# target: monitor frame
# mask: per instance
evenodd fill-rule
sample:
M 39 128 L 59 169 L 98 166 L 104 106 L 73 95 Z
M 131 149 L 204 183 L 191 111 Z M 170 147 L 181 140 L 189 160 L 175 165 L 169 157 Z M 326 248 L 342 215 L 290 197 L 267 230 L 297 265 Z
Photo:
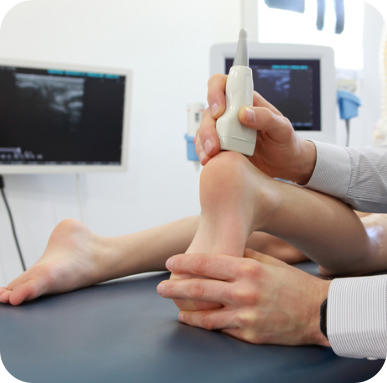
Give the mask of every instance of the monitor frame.
M 320 60 L 320 105 L 321 131 L 307 131 L 297 130 L 296 133 L 303 138 L 313 140 L 337 144 L 336 115 L 337 115 L 336 90 L 336 76 L 334 60 L 334 50 L 330 47 L 309 45 L 287 44 L 266 44 L 254 42 L 249 42 L 249 55 L 251 59 L 279 59 Z M 233 58 L 236 51 L 236 43 L 225 43 L 223 44 L 217 44 L 211 47 L 210 56 L 210 71 L 211 75 L 218 73 L 225 73 L 225 62 L 226 58 Z
M 133 72 L 129 69 L 116 68 L 101 66 L 94 66 L 71 64 L 64 64 L 56 62 L 31 61 L 11 58 L 0 58 L 0 66 L 8 66 L 21 68 L 51 70 L 61 70 L 81 72 L 86 72 L 117 75 L 125 77 L 125 86 L 123 119 L 122 142 L 121 160 L 119 165 L 78 165 L 74 164 L 68 165 L 36 165 L 20 164 L 4 165 L 0 163 L 0 174 L 64 174 L 104 172 L 123 172 L 127 171 L 128 166 L 127 162 L 128 158 L 128 138 L 131 110 L 131 97 Z

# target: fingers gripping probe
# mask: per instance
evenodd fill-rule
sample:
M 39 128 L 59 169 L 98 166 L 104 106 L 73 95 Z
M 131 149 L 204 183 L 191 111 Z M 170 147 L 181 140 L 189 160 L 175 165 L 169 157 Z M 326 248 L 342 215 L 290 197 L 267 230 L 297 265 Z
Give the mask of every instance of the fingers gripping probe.
M 238 119 L 238 114 L 241 107 L 253 105 L 253 84 L 252 71 L 249 67 L 249 60 L 247 44 L 247 33 L 243 28 L 240 32 L 236 55 L 228 76 L 226 84 L 226 108 L 225 112 L 217 121 L 216 128 L 220 141 L 220 146 L 222 150 L 227 150 L 236 151 L 250 156 L 254 153 L 256 142 L 257 131 L 243 126 Z

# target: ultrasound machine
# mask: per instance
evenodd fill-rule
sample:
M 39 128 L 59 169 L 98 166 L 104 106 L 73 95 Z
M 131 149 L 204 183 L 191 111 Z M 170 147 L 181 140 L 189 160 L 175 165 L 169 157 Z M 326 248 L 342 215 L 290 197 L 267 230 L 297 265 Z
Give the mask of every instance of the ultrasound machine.
M 250 60 L 249 64 L 253 73 L 254 89 L 284 114 L 290 121 L 297 134 L 304 138 L 331 143 L 337 143 L 336 130 L 336 78 L 334 62 L 334 53 L 331 48 L 322 46 L 297 45 L 287 44 L 264 44 L 249 42 L 249 52 Z M 227 74 L 232 64 L 237 44 L 217 44 L 212 47 L 210 57 L 210 66 L 211 74 L 220 73 Z
M 106 68 L 31 62 L 6 59 L 0 59 L 0 174 L 19 173 L 76 173 L 99 171 L 125 170 L 126 165 L 131 79 L 131 71 Z

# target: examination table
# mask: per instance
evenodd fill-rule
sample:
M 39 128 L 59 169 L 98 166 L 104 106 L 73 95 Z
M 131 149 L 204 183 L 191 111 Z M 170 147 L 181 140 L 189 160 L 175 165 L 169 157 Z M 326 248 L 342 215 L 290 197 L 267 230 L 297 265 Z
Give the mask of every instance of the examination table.
M 140 276 L 112 282 L 57 296 L 44 297 L 18 307 L 0 305 L 0 350 L 4 364 L 10 372 L 20 380 L 33 383 L 83 383 L 150 382 L 155 383 L 226 382 L 298 382 L 329 383 L 361 382 L 373 377 L 383 366 L 384 361 L 375 361 L 339 358 L 328 348 L 309 346 L 305 347 L 261 346 L 245 343 L 218 332 L 211 332 L 177 323 L 178 311 L 173 302 L 159 297 L 156 292 L 157 283 L 169 277 L 167 273 L 154 275 Z M 316 274 L 316 266 L 306 263 L 299 266 L 305 270 Z

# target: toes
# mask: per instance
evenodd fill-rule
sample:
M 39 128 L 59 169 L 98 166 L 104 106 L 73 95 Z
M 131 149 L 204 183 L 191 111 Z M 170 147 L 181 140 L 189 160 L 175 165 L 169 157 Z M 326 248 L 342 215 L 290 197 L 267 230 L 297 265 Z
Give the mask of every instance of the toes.
M 0 288 L 0 303 L 6 304 L 9 303 L 9 298 L 11 291 L 5 288 Z
M 34 292 L 34 288 L 33 283 L 27 283 L 31 281 L 31 278 L 29 278 L 30 270 L 22 274 L 11 282 L 9 283 L 7 287 L 0 287 L 0 303 L 7 304 L 9 303 L 13 305 L 18 305 L 26 300 L 26 296 Z
M 34 299 L 44 294 L 44 288 L 42 284 L 35 280 L 29 280 L 16 287 L 11 293 L 9 297 L 9 303 L 15 306 L 19 305 L 24 302 Z
M 27 282 L 22 284 L 18 286 L 14 289 L 10 295 L 9 299 L 9 303 L 14 306 L 20 305 L 22 303 L 28 299 L 26 298 L 32 297 L 34 292 L 33 282 L 32 284 L 30 280 Z
M 9 303 L 13 305 L 18 305 L 25 301 L 31 300 L 36 298 L 44 294 L 49 289 L 52 284 L 52 276 L 51 269 L 48 265 L 44 264 L 37 264 L 14 280 L 8 285 L 8 289 L 11 290 L 11 294 L 9 298 Z

